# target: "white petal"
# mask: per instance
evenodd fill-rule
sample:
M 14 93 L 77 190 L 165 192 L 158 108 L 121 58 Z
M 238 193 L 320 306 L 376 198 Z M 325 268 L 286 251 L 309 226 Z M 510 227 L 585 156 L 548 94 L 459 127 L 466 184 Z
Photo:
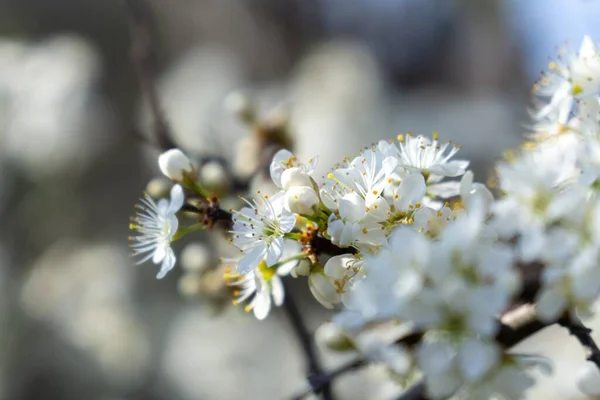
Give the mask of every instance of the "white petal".
M 459 352 L 459 365 L 463 375 L 467 381 L 476 382 L 496 365 L 500 359 L 500 351 L 495 343 L 485 343 L 476 339 L 466 339 L 463 342 Z
M 170 194 L 171 196 L 171 200 L 168 209 L 168 213 L 174 213 L 180 210 L 183 205 L 184 201 L 184 197 L 183 188 L 179 185 L 174 185 L 172 189 Z
M 600 371 L 596 365 L 590 362 L 589 362 L 579 370 L 576 378 L 577 386 L 581 392 L 588 396 L 592 397 L 596 397 L 600 396 Z
M 552 321 L 557 319 L 563 312 L 567 304 L 565 296 L 557 290 L 551 289 L 547 289 L 543 291 L 538 300 L 536 309 L 541 320 L 546 321 Z
M 253 313 L 257 319 L 262 320 L 267 316 L 270 310 L 271 306 L 271 297 L 268 288 L 264 284 L 258 291 L 252 301 L 253 309 Z
M 341 218 L 354 222 L 361 220 L 364 216 L 366 212 L 366 206 L 364 201 L 356 192 L 352 192 L 343 196 L 340 202 L 339 210 Z
M 592 39 L 587 35 L 583 37 L 583 40 L 579 50 L 579 58 L 583 59 L 587 58 L 591 58 L 595 56 L 596 54 L 596 47 Z
M 336 256 L 330 258 L 326 263 L 324 267 L 324 271 L 326 275 L 334 279 L 338 280 L 343 278 L 346 272 L 346 266 L 350 261 L 355 260 L 354 256 L 347 254 Z
M 237 269 L 240 274 L 244 275 L 255 269 L 258 265 L 264 258 L 266 254 L 266 246 L 262 243 L 260 243 L 255 246 L 239 260 L 238 264 Z
M 285 169 L 282 163 L 287 163 L 293 155 L 290 151 L 285 149 L 280 149 L 274 156 L 272 161 L 270 165 L 270 172 L 271 178 L 276 185 L 281 189 L 281 175 Z
M 271 279 L 270 284 L 271 282 L 271 294 L 273 298 L 273 301 L 276 306 L 281 306 L 283 303 L 285 295 L 284 287 L 282 281 L 280 277 L 275 274 Z
M 332 282 L 328 279 L 321 273 L 316 272 L 309 275 L 309 287 L 311 291 L 315 297 L 324 307 L 328 308 L 332 308 L 334 303 L 335 304 L 341 301 L 341 298 Z
M 271 266 L 276 263 L 280 259 L 283 252 L 283 246 L 284 242 L 283 237 L 276 237 L 267 249 L 266 255 L 266 259 L 267 265 Z
M 158 245 L 155 250 L 152 258 L 152 262 L 156 264 L 158 264 L 162 262 L 165 257 L 167 253 L 167 249 L 168 247 L 164 245 Z
M 432 185 L 428 188 L 428 192 L 432 195 L 439 197 L 444 199 L 456 196 L 460 193 L 460 183 L 457 181 L 448 181 Z
M 424 178 L 421 173 L 414 173 L 405 177 L 401 182 L 396 192 L 396 199 L 394 202 L 395 206 L 400 210 L 404 210 L 408 209 L 408 205 L 421 201 L 421 200 L 425 194 L 426 186 Z
M 294 227 L 296 222 L 296 214 L 288 211 L 287 210 L 283 210 L 281 215 L 279 219 L 279 227 L 281 232 L 283 233 L 287 233 L 291 231 Z
M 176 260 L 176 258 L 172 250 L 169 248 L 167 251 L 163 261 L 159 272 L 157 275 L 157 279 L 161 279 L 174 267 Z
M 471 189 L 473 182 L 474 176 L 473 172 L 471 170 L 467 171 L 466 171 L 460 181 L 460 186 L 459 190 L 460 194 L 464 202 L 464 199 L 469 197 L 471 190 Z

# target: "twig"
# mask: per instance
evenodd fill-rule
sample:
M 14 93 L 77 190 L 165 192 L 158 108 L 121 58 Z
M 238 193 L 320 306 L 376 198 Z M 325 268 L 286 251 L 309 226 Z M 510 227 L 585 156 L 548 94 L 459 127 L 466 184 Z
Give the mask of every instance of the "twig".
M 331 389 L 331 379 L 324 380 L 323 377 L 326 376 L 320 364 L 311 335 L 305 325 L 300 312 L 294 300 L 288 284 L 284 281 L 286 295 L 284 300 L 283 309 L 286 313 L 292 325 L 294 331 L 301 346 L 308 363 L 308 380 L 311 387 L 310 392 L 320 393 L 323 400 L 333 400 L 333 395 Z
M 158 147 L 165 150 L 177 147 L 173 140 L 173 136 L 162 109 L 156 88 L 156 55 L 154 51 L 151 36 L 152 19 L 147 6 L 144 0 L 124 0 L 130 25 L 131 35 L 131 52 L 132 60 L 136 68 L 142 92 L 148 102 L 153 119 L 154 129 L 154 138 Z
M 600 370 L 600 349 L 592 337 L 592 330 L 584 325 L 581 320 L 573 314 L 568 314 L 559 319 L 558 324 L 567 329 L 571 335 L 575 336 L 580 343 L 587 351 L 587 361 L 593 362 Z
M 297 395 L 292 398 L 294 400 L 301 400 L 313 393 L 319 390 L 326 385 L 334 381 L 338 377 L 347 373 L 361 368 L 367 365 L 367 362 L 363 359 L 356 359 L 335 369 L 328 373 L 322 375 L 313 380 L 310 387 L 301 393 Z
M 363 358 L 359 358 L 354 360 L 316 378 L 311 387 L 307 389 L 303 392 L 293 397 L 293 400 L 300 400 L 308 396 L 316 390 L 320 390 L 323 386 L 329 382 L 331 382 L 338 377 L 346 373 L 359 369 L 368 365 L 368 361 Z M 421 332 L 416 332 L 407 335 L 396 341 L 396 343 L 401 344 L 409 348 L 414 346 L 419 343 L 423 336 Z

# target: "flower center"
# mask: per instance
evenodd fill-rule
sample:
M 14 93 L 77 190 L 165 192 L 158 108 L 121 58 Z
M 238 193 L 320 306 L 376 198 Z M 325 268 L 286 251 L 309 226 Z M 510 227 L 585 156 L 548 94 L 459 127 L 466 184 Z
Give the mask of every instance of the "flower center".
M 259 263 L 258 268 L 258 270 L 263 277 L 266 281 L 270 281 L 277 271 L 277 268 L 269 268 L 265 260 L 263 260 Z

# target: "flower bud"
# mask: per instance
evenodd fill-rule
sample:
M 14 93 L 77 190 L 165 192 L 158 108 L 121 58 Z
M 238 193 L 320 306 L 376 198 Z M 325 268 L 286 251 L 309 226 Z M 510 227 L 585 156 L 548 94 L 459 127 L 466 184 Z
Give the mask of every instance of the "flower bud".
M 354 349 L 354 345 L 347 335 L 345 335 L 341 327 L 331 322 L 327 322 L 316 328 L 315 337 L 317 343 L 329 349 L 336 351 L 345 351 Z
M 180 279 L 178 283 L 178 288 L 181 295 L 188 298 L 193 298 L 199 296 L 201 292 L 202 282 L 202 277 L 198 274 L 192 272 L 188 272 L 183 275 Z
M 177 181 L 182 181 L 184 173 L 192 173 L 194 170 L 192 163 L 188 157 L 179 149 L 171 149 L 159 155 L 158 161 L 159 167 L 163 174 L 172 180 Z
M 285 194 L 284 203 L 286 208 L 290 211 L 298 214 L 310 216 L 314 213 L 313 207 L 319 204 L 319 198 L 315 191 L 311 187 L 301 186 L 291 187 Z
M 299 276 L 308 276 L 310 273 L 311 267 L 311 263 L 307 260 L 301 260 L 290 272 L 293 277 L 296 278 Z
M 244 94 L 239 92 L 232 92 L 225 97 L 224 104 L 225 108 L 232 114 L 237 117 L 241 121 L 247 124 L 253 124 L 256 120 L 256 108 L 250 98 Z
M 200 180 L 203 186 L 207 189 L 214 192 L 223 192 L 227 188 L 228 184 L 228 175 L 224 167 L 220 163 L 215 161 L 211 161 L 202 166 L 200 173 Z
M 312 187 L 312 181 L 309 175 L 297 167 L 293 167 L 284 170 L 281 176 L 281 183 L 284 190 L 288 190 L 293 187 L 302 186 Z
M 148 183 L 146 187 L 146 191 L 151 197 L 156 198 L 168 197 L 173 184 L 169 181 L 161 177 L 153 179 Z
M 180 256 L 181 267 L 188 271 L 200 272 L 208 269 L 213 266 L 213 258 L 211 252 L 207 246 L 197 243 L 191 243 L 184 248 Z
M 252 176 L 259 167 L 259 162 L 262 145 L 258 139 L 253 135 L 249 135 L 238 141 L 235 146 L 235 151 L 232 168 L 234 174 L 239 177 L 244 178 L 248 178 Z

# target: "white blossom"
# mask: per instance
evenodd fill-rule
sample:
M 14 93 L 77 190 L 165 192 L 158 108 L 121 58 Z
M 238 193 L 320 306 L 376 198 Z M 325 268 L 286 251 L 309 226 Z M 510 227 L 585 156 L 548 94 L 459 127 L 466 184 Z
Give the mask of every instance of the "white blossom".
M 255 269 L 243 275 L 232 271 L 231 267 L 226 267 L 226 272 L 225 276 L 228 285 L 235 288 L 234 293 L 234 304 L 249 303 L 244 307 L 247 312 L 252 311 L 255 317 L 260 320 L 265 319 L 269 313 L 272 305 L 279 306 L 283 304 L 285 293 L 279 270 L 275 267 L 267 265 L 266 261 L 262 260 Z M 228 260 L 224 262 L 230 265 L 235 264 L 235 260 Z
M 590 362 L 589 361 L 586 365 L 580 368 L 577 374 L 576 380 L 578 389 L 584 394 L 591 397 L 596 397 L 600 396 L 600 371 L 596 365 Z
M 310 273 L 308 282 L 310 290 L 318 301 L 326 308 L 331 308 L 342 300 L 351 283 L 351 280 L 360 275 L 362 271 L 362 261 L 357 259 L 351 254 L 335 256 L 330 258 L 322 269 L 315 270 Z
M 501 236 L 509 237 L 527 228 L 539 226 L 544 226 L 573 212 L 580 208 L 580 197 L 577 191 L 570 189 L 571 185 L 575 182 L 578 175 L 575 162 L 577 154 L 557 148 L 543 148 L 525 152 L 511 162 L 502 163 L 496 168 L 500 186 L 506 196 L 497 201 L 492 206 L 492 211 L 495 215 L 497 222 L 496 226 Z
M 160 265 L 160 269 L 157 278 L 161 280 L 174 266 L 176 261 L 176 257 L 171 247 L 171 242 L 178 228 L 178 221 L 176 214 L 182 207 L 184 200 L 183 188 L 176 184 L 171 191 L 171 200 L 161 199 L 156 203 L 147 195 L 141 200 L 141 204 L 137 205 L 138 213 L 132 220 L 130 227 L 138 232 L 138 235 L 131 238 L 133 251 L 134 256 L 144 254 L 143 258 L 138 263 L 140 264 L 151 259 L 153 263 Z
M 414 136 L 407 134 L 399 144 L 399 165 L 409 173 L 414 172 L 419 172 L 428 178 L 432 175 L 442 177 L 455 177 L 463 174 L 468 166 L 469 162 L 462 160 L 450 160 L 461 148 L 448 142 L 442 143 L 437 140 L 437 136 L 435 133 L 433 141 L 422 135 Z
M 549 63 L 550 73 L 544 75 L 534 88 L 534 93 L 540 96 L 550 98 L 549 103 L 538 110 L 535 115 L 538 120 L 552 114 L 556 115 L 557 120 L 562 123 L 566 122 L 571 112 L 575 100 L 597 94 L 600 89 L 600 58 L 595 45 L 589 36 L 585 36 L 577 55 L 568 54 L 563 58 Z
M 292 186 L 312 186 L 311 182 L 311 178 L 318 160 L 317 157 L 310 158 L 307 164 L 300 162 L 295 155 L 288 150 L 282 149 L 275 154 L 270 165 L 270 172 L 271 178 L 277 187 L 287 190 Z M 286 172 L 289 168 L 291 171 Z
M 247 274 L 259 265 L 264 258 L 268 265 L 272 265 L 278 261 L 282 255 L 284 242 L 284 235 L 293 229 L 296 221 L 296 214 L 288 211 L 284 208 L 284 192 L 279 192 L 271 197 L 265 196 L 260 196 L 246 207 L 233 213 L 232 243 L 244 253 L 238 264 L 238 273 Z

